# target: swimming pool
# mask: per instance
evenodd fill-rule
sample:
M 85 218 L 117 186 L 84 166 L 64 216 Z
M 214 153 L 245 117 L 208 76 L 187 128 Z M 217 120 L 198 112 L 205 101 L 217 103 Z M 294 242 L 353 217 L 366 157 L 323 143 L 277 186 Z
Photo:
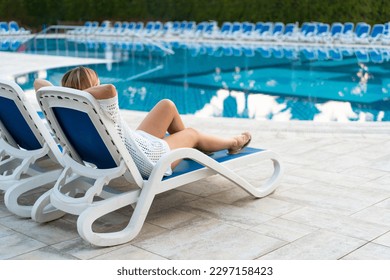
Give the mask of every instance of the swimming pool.
M 390 65 L 388 61 L 390 56 L 388 49 L 356 49 L 307 46 L 299 46 L 253 45 L 169 42 L 120 42 L 72 41 L 64 39 L 40 39 L 29 41 L 24 51 L 30 53 L 101 58 L 113 58 L 115 62 L 90 66 L 98 72 L 102 83 L 113 83 L 117 87 L 121 108 L 148 112 L 160 99 L 169 98 L 176 103 L 180 113 L 204 116 L 284 120 L 339 121 L 390 121 L 389 95 L 390 81 L 388 76 Z M 46 70 L 46 78 L 55 84 L 59 83 L 60 78 L 68 68 Z M 32 82 L 38 73 L 31 73 L 29 79 L 16 79 L 24 89 L 32 89 Z M 173 49 L 174 55 L 167 54 L 165 49 Z

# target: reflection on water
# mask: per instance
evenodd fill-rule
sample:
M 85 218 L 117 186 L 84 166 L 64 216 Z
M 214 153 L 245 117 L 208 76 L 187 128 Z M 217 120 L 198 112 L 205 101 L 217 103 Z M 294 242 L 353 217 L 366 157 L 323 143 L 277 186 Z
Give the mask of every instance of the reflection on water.
M 91 41 L 77 42 L 56 39 L 35 42 L 26 47 L 26 52 L 56 55 L 71 55 L 80 57 L 109 58 L 114 62 L 92 66 L 100 75 L 102 83 L 113 83 L 117 87 L 120 98 L 120 106 L 125 109 L 148 111 L 161 99 L 168 98 L 174 100 L 181 114 L 194 114 L 198 116 L 232 117 L 239 118 L 269 119 L 277 121 L 298 120 L 329 121 L 345 122 L 350 121 L 389 121 L 390 117 L 389 95 L 390 81 L 388 77 L 390 53 L 388 49 L 362 49 L 332 48 L 324 46 L 270 46 L 207 44 L 186 44 L 177 42 L 148 44 L 136 41 L 128 42 L 95 42 Z M 17 82 L 27 89 L 32 88 L 32 81 L 38 76 L 44 76 L 55 84 L 59 84 L 60 77 L 68 68 L 62 68 L 33 73 L 17 78 Z M 167 54 L 166 49 L 174 51 L 173 55 Z

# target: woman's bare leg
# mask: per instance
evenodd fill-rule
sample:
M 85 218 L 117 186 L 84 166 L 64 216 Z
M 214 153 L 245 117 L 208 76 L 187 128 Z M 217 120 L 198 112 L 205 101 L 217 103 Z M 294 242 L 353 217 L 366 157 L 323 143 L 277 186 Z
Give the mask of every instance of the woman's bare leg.
M 191 128 L 185 128 L 184 124 L 179 114 L 175 105 L 172 101 L 166 99 L 159 102 L 149 113 L 137 128 L 138 129 L 165 140 L 168 144 L 171 150 L 182 148 L 196 148 L 204 152 L 213 152 L 225 149 L 236 149 L 248 142 L 250 138 L 249 134 L 228 138 L 221 137 L 203 133 Z M 173 168 L 181 161 L 178 161 L 172 164 L 172 168 Z M 168 131 L 170 135 L 166 137 L 166 132 Z
M 167 130 L 170 134 L 174 134 L 181 131 L 185 129 L 184 124 L 180 116 L 174 103 L 169 100 L 165 99 L 158 102 L 152 110 L 151 110 L 138 127 L 137 129 L 144 131 L 161 139 L 165 137 Z
M 168 144 L 171 150 L 182 148 L 196 148 L 204 152 L 213 152 L 226 149 L 236 149 L 241 147 L 247 143 L 250 139 L 250 134 L 246 133 L 239 136 L 228 138 L 221 137 L 203 133 L 191 128 L 188 128 L 176 133 L 168 136 L 164 139 Z M 171 165 L 172 169 L 177 166 L 180 161 L 176 161 Z

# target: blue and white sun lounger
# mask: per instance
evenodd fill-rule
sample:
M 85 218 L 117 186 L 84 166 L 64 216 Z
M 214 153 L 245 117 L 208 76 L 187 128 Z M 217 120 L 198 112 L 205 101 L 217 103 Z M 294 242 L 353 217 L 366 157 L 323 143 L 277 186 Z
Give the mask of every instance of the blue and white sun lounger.
M 112 122 L 102 113 L 98 103 L 91 95 L 85 92 L 63 87 L 46 87 L 38 90 L 37 97 L 42 109 L 52 127 L 64 150 L 63 155 L 63 165 L 64 169 L 51 193 L 50 200 L 55 207 L 71 214 L 78 215 L 77 226 L 78 231 L 82 238 L 97 246 L 109 246 L 124 243 L 133 239 L 140 231 L 153 201 L 156 195 L 215 174 L 220 174 L 246 191 L 256 197 L 264 197 L 274 191 L 280 179 L 282 171 L 278 156 L 274 152 L 252 148 L 247 148 L 237 155 L 227 155 L 226 151 L 217 152 L 211 157 L 195 149 L 186 148 L 174 150 L 162 157 L 153 170 L 149 178 L 142 178 L 132 158 L 125 147 Z M 95 232 L 92 228 L 92 224 L 101 217 L 129 205 L 133 205 L 134 209 L 128 224 L 124 229 L 113 232 Z M 263 160 L 270 160 L 273 164 L 273 173 L 265 184 L 259 188 L 254 186 L 234 172 L 235 168 L 246 166 L 251 163 L 256 163 Z M 128 188 L 123 191 L 109 189 L 111 180 L 121 177 L 128 181 Z M 180 159 L 184 159 L 171 176 L 164 177 L 165 172 L 171 163 Z
M 22 195 L 51 183 L 54 184 L 61 172 L 61 167 L 59 163 L 61 157 L 61 153 L 59 149 L 47 128 L 39 117 L 37 113 L 27 101 L 23 91 L 16 83 L 7 81 L 0 81 L 0 190 L 5 192 L 4 200 L 7 207 L 10 211 L 22 217 L 32 217 L 33 214 L 36 220 L 43 222 L 59 218 L 65 213 L 58 211 L 49 205 L 49 197 L 47 192 L 36 201 L 33 206 L 20 204 L 19 199 Z

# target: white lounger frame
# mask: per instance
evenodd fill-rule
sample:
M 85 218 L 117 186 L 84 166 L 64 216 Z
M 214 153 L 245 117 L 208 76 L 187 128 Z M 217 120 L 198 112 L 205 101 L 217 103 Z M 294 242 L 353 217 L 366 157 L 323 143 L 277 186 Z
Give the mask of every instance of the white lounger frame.
M 50 200 L 55 207 L 72 214 L 79 215 L 77 222 L 77 228 L 81 237 L 92 244 L 99 246 L 110 246 L 128 242 L 138 235 L 143 225 L 154 198 L 158 194 L 215 174 L 219 174 L 230 180 L 255 197 L 263 197 L 273 192 L 280 180 L 282 171 L 278 155 L 270 151 L 262 151 L 221 163 L 195 149 L 186 148 L 174 150 L 161 158 L 147 180 L 142 178 L 134 162 L 116 131 L 112 123 L 101 110 L 96 100 L 88 93 L 72 89 L 60 87 L 45 87 L 38 91 L 37 97 L 41 107 L 64 149 L 63 163 L 64 169 L 51 193 Z M 117 166 L 110 169 L 98 169 L 85 163 L 80 159 L 63 132 L 53 112 L 52 107 L 68 108 L 86 113 L 100 135 Z M 129 205 L 134 206 L 134 211 L 127 226 L 118 232 L 100 233 L 92 231 L 92 224 L 101 217 L 109 213 Z M 261 160 L 269 160 L 273 162 L 274 170 L 273 174 L 265 184 L 259 187 L 255 187 L 234 172 L 234 168 Z M 163 178 L 165 172 L 170 164 L 179 159 L 191 159 L 206 167 L 170 178 Z M 113 193 L 105 190 L 111 180 L 120 176 L 124 176 L 134 188 L 122 193 Z M 74 198 L 76 193 L 86 193 L 81 197 Z M 81 177 L 93 179 L 93 183 L 89 183 Z M 105 199 L 98 201 L 94 201 L 96 195 Z
M 61 172 L 61 167 L 59 163 L 61 156 L 60 151 L 49 131 L 31 105 L 27 100 L 23 91 L 16 83 L 9 81 L 0 81 L 0 95 L 3 97 L 13 101 L 17 107 L 38 141 L 42 147 L 36 150 L 26 150 L 19 147 L 0 120 L 0 191 L 5 191 L 4 200 L 7 209 L 11 212 L 22 217 L 30 217 L 34 207 L 40 209 L 39 211 L 35 210 L 37 220 L 44 222 L 59 218 L 65 214 L 49 205 L 49 193 L 46 193 L 31 206 L 18 204 L 19 197 L 27 192 L 41 187 L 45 185 L 56 181 Z M 50 161 L 58 168 L 47 170 L 36 165 L 40 161 Z

